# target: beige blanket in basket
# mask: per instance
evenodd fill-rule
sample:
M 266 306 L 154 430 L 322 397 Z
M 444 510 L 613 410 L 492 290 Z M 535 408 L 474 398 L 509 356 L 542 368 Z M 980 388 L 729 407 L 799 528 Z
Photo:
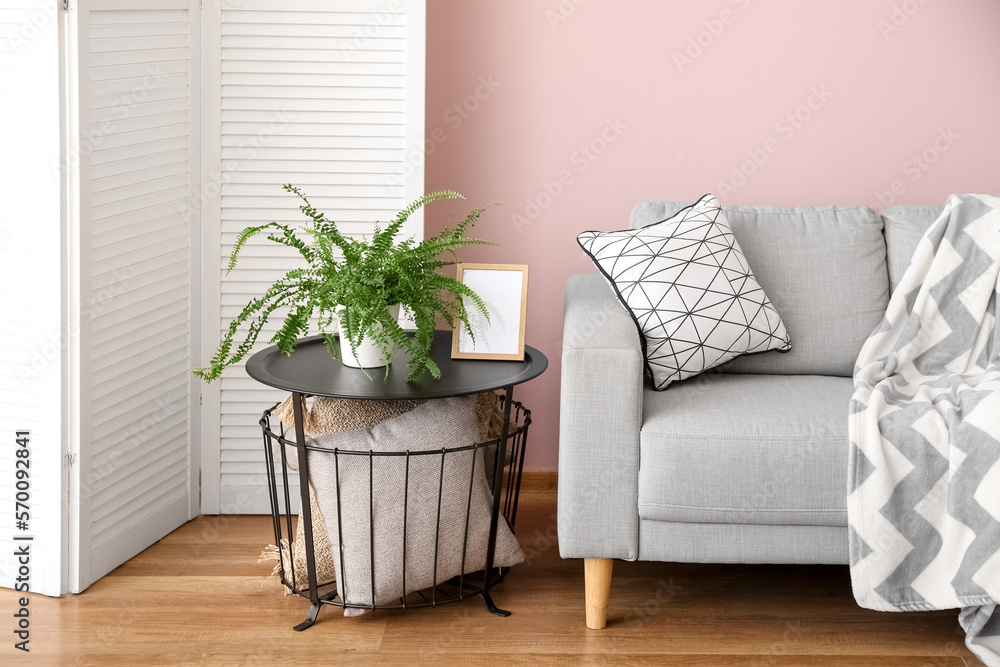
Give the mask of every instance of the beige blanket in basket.
M 306 435 L 314 438 L 320 435 L 373 427 L 382 422 L 410 411 L 424 402 L 415 400 L 386 401 L 341 399 L 316 397 L 311 400 L 312 406 L 303 400 L 303 424 Z M 278 578 L 283 564 L 287 580 L 300 590 L 308 587 L 302 515 L 301 510 L 296 525 L 294 542 L 290 545 L 286 539 L 282 539 L 282 545 L 268 545 L 257 559 L 259 563 L 271 562 L 275 565 L 269 578 Z M 333 551 L 314 492 L 310 485 L 310 502 L 317 581 L 320 587 L 334 583 L 336 579 Z M 482 392 L 476 396 L 476 410 L 481 442 L 500 437 L 503 418 L 497 395 L 492 392 Z M 284 426 L 289 440 L 294 440 L 294 421 L 292 395 L 271 412 Z M 487 463 L 487 479 L 492 480 L 492 464 L 494 457 L 487 452 L 484 458 Z M 286 588 L 285 594 L 292 591 Z

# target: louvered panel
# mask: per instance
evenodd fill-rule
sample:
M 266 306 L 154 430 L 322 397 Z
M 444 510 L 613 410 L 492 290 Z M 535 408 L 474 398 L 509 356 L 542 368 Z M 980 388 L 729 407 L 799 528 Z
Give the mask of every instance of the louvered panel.
M 343 11 L 329 12 L 330 4 L 325 0 L 296 0 L 292 2 L 277 3 L 272 0 L 241 0 L 239 8 L 253 12 L 252 16 L 247 16 L 246 20 L 269 22 L 282 14 L 300 12 L 316 21 L 330 24 L 347 23 L 365 25 L 377 20 L 381 21 L 394 13 L 402 14 L 401 10 L 395 8 L 400 7 L 403 3 L 383 0 L 353 0 L 349 5 L 345 3 Z M 401 21 L 403 16 L 398 17 Z
M 386 187 L 386 178 L 384 174 L 353 173 L 338 173 L 337 178 L 338 184 L 330 184 L 328 173 L 317 173 L 300 168 L 298 170 L 282 172 L 272 172 L 248 169 L 238 173 L 231 174 L 229 183 L 234 194 L 239 191 L 238 186 L 252 186 L 255 192 L 261 187 L 273 187 L 274 183 L 279 183 L 284 178 L 294 177 L 301 187 L 312 186 L 322 186 L 342 188 L 349 192 L 355 186 L 373 186 L 380 189 Z M 394 196 L 403 196 L 404 187 L 393 185 L 390 190 Z M 371 192 L 365 187 L 364 192 Z
M 186 88 L 188 76 L 186 71 L 168 73 L 157 63 L 143 68 L 145 71 L 136 76 L 121 78 L 117 77 L 93 81 L 91 87 L 92 99 L 99 100 L 110 98 L 117 101 L 125 99 L 140 101 L 146 101 L 146 95 L 154 90 L 174 89 L 178 91 L 183 98 L 183 89 Z M 177 64 L 172 64 L 175 69 Z M 123 89 L 128 92 L 123 93 Z
M 397 139 L 404 136 L 401 128 L 373 124 L 369 125 L 355 124 L 345 127 L 335 122 L 313 122 L 299 121 L 290 123 L 298 135 L 313 137 L 336 137 L 341 139 L 346 147 L 394 147 L 395 144 L 380 140 L 384 138 Z M 233 141 L 235 135 L 257 134 L 267 128 L 267 120 L 256 120 L 249 112 L 242 114 L 228 114 L 233 119 L 222 124 L 226 141 Z M 331 121 L 336 119 L 331 116 Z
M 190 244 L 189 235 L 168 237 L 164 239 L 157 238 L 159 234 L 152 232 L 148 236 L 135 237 L 128 242 L 122 242 L 102 248 L 100 253 L 94 253 L 99 256 L 93 259 L 92 268 L 95 275 L 110 273 L 123 268 L 120 252 L 124 251 L 129 253 L 129 263 L 124 270 L 137 265 L 151 266 L 154 261 L 170 262 L 186 256 L 189 252 Z
M 244 475 L 248 477 L 258 474 L 259 464 L 257 461 L 236 461 L 224 459 L 226 462 L 227 474 L 234 477 Z M 258 452 L 258 459 L 260 455 Z
M 30 591 L 59 596 L 61 592 L 63 493 L 61 459 L 63 421 L 59 402 L 64 390 L 60 363 L 66 339 L 62 334 L 61 247 L 60 189 L 56 165 L 60 165 L 60 89 L 58 20 L 33 0 L 7 0 L 0 21 L 0 115 L 0 361 L 0 526 L 0 587 L 14 587 L 17 568 L 16 547 L 27 543 L 13 541 L 14 536 L 33 536 Z M 17 531 L 14 514 L 15 506 L 16 435 L 18 430 L 30 430 L 30 506 L 27 531 Z
M 101 390 L 103 385 L 113 385 L 115 390 L 125 390 L 134 382 L 140 383 L 136 387 L 151 386 L 160 380 L 154 380 L 148 377 L 161 370 L 166 372 L 175 367 L 173 361 L 188 351 L 184 347 L 188 334 L 185 320 L 181 321 L 145 336 L 128 339 L 118 338 L 119 343 L 129 343 L 127 347 L 99 357 L 93 356 L 95 371 L 93 375 L 93 387 L 97 390 Z
M 103 404 L 95 406 L 100 410 L 93 416 L 90 427 L 96 430 L 103 427 L 105 432 L 123 428 L 127 430 L 135 425 L 129 416 L 144 411 L 148 414 L 154 413 L 164 405 L 164 396 L 169 396 L 171 392 L 178 393 L 186 390 L 186 378 L 175 377 L 170 381 L 165 380 L 158 385 L 152 386 L 116 401 L 107 399 Z
M 97 224 L 105 218 L 125 214 L 133 213 L 139 210 L 163 204 L 176 204 L 178 213 L 180 205 L 187 202 L 190 190 L 190 186 L 186 184 L 167 189 L 161 189 L 145 194 L 141 194 L 138 187 L 132 187 L 129 191 L 122 193 L 120 198 L 110 203 L 92 207 L 93 218 Z M 155 150 L 156 141 L 144 144 L 133 144 L 125 146 L 123 150 L 132 151 L 143 149 Z M 188 137 L 179 135 L 176 140 L 184 142 L 190 141 Z M 112 148 L 107 152 L 113 152 Z
M 260 221 L 275 221 L 302 226 L 303 222 L 282 208 L 274 208 L 278 203 L 271 201 L 267 201 L 268 207 L 252 207 L 252 199 L 226 198 L 234 203 L 225 212 L 223 220 L 246 221 L 250 224 Z M 359 202 L 357 206 L 350 208 L 338 206 L 323 209 L 328 218 L 336 220 L 339 225 L 348 225 L 356 222 L 366 225 L 363 229 L 355 230 L 346 227 L 342 230 L 346 233 L 363 231 L 370 232 L 374 219 L 390 220 L 398 211 L 384 205 L 374 206 L 367 202 Z M 332 177 L 337 174 L 328 172 Z M 337 198 L 328 198 L 335 202 Z M 239 233 L 235 230 L 227 233 Z
M 190 93 L 187 86 L 160 87 L 151 83 L 148 88 L 143 87 L 142 92 L 132 92 L 129 88 L 120 93 L 92 96 L 90 100 L 90 110 L 112 109 L 133 106 L 139 106 L 139 99 L 143 104 L 147 102 L 156 102 L 183 99 Z
M 120 159 L 113 162 L 108 162 L 101 165 L 92 165 L 91 172 L 92 178 L 99 179 L 133 173 L 142 170 L 180 162 L 186 162 L 190 159 L 187 146 L 171 151 L 166 151 L 151 155 L 147 155 L 140 158 Z
M 261 432 L 258 425 L 250 426 L 243 424 L 232 426 L 223 426 L 221 430 L 222 437 L 227 438 L 244 438 L 255 439 L 259 437 Z M 260 457 L 259 452 L 251 452 L 240 450 L 223 452 L 223 460 L 246 460 L 254 463 L 258 463 Z
M 145 23 L 132 22 L 128 23 L 96 23 L 92 22 L 90 28 L 90 35 L 92 39 L 108 40 L 114 38 L 118 38 L 124 49 L 129 44 L 126 40 L 145 36 L 154 37 L 161 37 L 166 35 L 187 36 L 189 27 L 186 20 L 177 21 L 178 13 L 162 12 L 157 12 L 158 16 L 147 15 L 143 17 Z M 185 40 L 180 46 L 186 46 Z
M 103 67 L 125 63 L 138 64 L 182 61 L 188 63 L 190 56 L 190 48 L 170 48 L 148 49 L 121 54 L 113 52 L 90 54 L 91 67 Z
M 332 62 L 323 63 L 305 62 L 238 60 L 228 60 L 223 64 L 222 77 L 248 73 L 297 75 L 320 74 L 326 76 L 357 76 L 362 75 L 385 76 L 405 76 L 406 70 L 405 63 L 387 62 L 346 62 L 342 63 Z
M 350 42 L 342 39 L 340 51 L 333 49 L 274 49 L 274 53 L 269 53 L 268 57 L 277 62 L 287 62 L 338 63 L 338 62 L 353 61 L 364 63 L 404 63 L 406 55 L 404 51 L 394 50 L 387 50 L 379 51 L 367 49 L 352 50 L 348 51 L 346 47 L 350 47 Z M 261 52 L 255 48 L 232 48 L 223 48 L 222 55 L 224 60 L 245 61 L 255 61 L 261 59 Z M 350 57 L 344 58 L 345 52 L 350 53 Z
M 189 120 L 186 113 L 180 112 L 175 114 L 156 114 L 155 118 L 139 117 L 116 121 L 116 131 L 114 135 L 109 135 L 101 137 L 101 148 L 106 150 L 114 148 L 133 146 L 138 147 L 154 141 L 164 141 L 178 137 L 188 136 Z
M 92 455 L 92 463 L 95 469 L 100 469 L 106 466 L 122 466 L 123 471 L 127 473 L 126 466 L 140 466 L 165 452 L 170 454 L 171 450 L 163 450 L 162 444 L 179 435 L 189 426 L 185 412 L 179 412 L 165 417 L 159 425 L 157 433 L 147 434 L 139 430 L 125 434 L 116 434 L 120 436 L 137 437 L 142 441 L 136 446 L 132 447 L 126 452 L 121 448 L 120 443 L 115 443 Z
M 159 33 L 145 33 L 154 35 L 173 34 L 182 26 L 186 27 L 180 32 L 185 35 L 189 29 L 188 16 L 189 4 L 188 0 L 156 0 L 143 5 L 143 14 L 129 14 L 128 12 L 135 9 L 135 3 L 131 0 L 91 0 L 89 7 L 93 11 L 88 18 L 91 31 L 108 30 L 108 26 L 119 25 L 140 26 L 144 24 L 174 23 L 174 30 L 166 29 Z M 125 37 L 143 34 L 137 30 L 134 34 Z
M 101 220 L 94 220 L 92 234 L 100 234 L 109 231 L 114 231 L 129 225 L 141 224 L 141 221 L 137 219 L 133 211 L 127 211 L 122 215 L 110 216 Z M 171 218 L 177 213 L 176 202 L 167 202 L 143 207 L 144 220 L 160 219 L 164 217 Z
M 138 523 L 137 517 L 145 513 L 155 513 L 158 508 L 165 507 L 187 494 L 187 459 L 182 459 L 168 467 L 158 469 L 159 473 L 154 479 L 143 479 L 141 486 L 122 491 L 120 495 L 108 501 L 108 513 L 95 519 L 93 525 L 94 534 L 100 536 L 108 536 L 104 543 L 116 536 L 127 533 L 126 523 L 131 522 Z M 101 547 L 103 543 L 98 543 L 97 548 Z
M 223 110 L 240 109 L 263 111 L 275 110 L 284 114 L 284 118 L 290 118 L 300 113 L 328 112 L 333 110 L 327 97 L 297 97 L 272 95 L 264 98 L 247 96 L 223 98 Z M 404 105 L 401 101 L 393 99 L 369 99 L 343 98 L 334 107 L 344 123 L 369 123 L 376 119 L 368 114 L 396 114 L 378 118 L 379 122 L 388 123 L 403 120 Z
M 128 129 L 134 124 L 142 123 L 141 118 L 172 113 L 189 113 L 188 106 L 188 100 L 182 97 L 176 97 L 171 99 L 152 101 L 148 101 L 141 107 L 130 107 L 127 114 L 120 106 L 115 106 L 91 110 L 90 115 L 91 120 L 90 127 L 91 132 L 101 132 L 101 126 L 113 121 L 117 127 Z
M 170 401 L 165 399 L 170 397 L 171 393 L 182 394 L 185 382 L 179 381 L 163 385 L 159 390 L 153 389 L 121 401 L 111 409 L 105 410 L 100 421 L 95 420 L 90 424 L 95 443 L 99 443 L 101 448 L 107 448 L 106 437 L 122 432 L 119 428 L 123 417 L 131 412 L 145 412 L 149 414 L 155 413 L 166 405 L 170 405 Z
M 230 21 L 223 26 L 223 34 L 229 36 L 256 36 L 327 37 L 331 36 L 351 38 L 355 38 L 357 29 L 366 27 L 352 17 L 333 16 L 345 22 L 329 21 L 313 21 L 318 14 L 284 12 L 279 15 L 282 20 L 273 20 L 266 23 L 247 21 L 242 22 Z M 386 19 L 379 32 L 383 38 L 406 39 L 405 26 L 401 14 Z M 393 42 L 389 45 L 393 47 L 398 43 Z
M 93 501 L 102 507 L 102 513 L 95 517 L 95 525 L 104 518 L 114 516 L 121 509 L 136 502 L 144 502 L 144 490 L 155 484 L 164 484 L 168 488 L 174 488 L 186 483 L 187 458 L 185 453 L 170 447 L 170 443 L 178 438 L 186 437 L 186 422 L 164 432 L 164 436 L 159 438 L 153 437 L 161 447 L 152 447 L 140 457 L 140 453 L 129 463 L 118 461 L 115 466 L 128 478 L 129 484 L 104 485 L 93 494 Z
M 331 12 L 320 10 L 307 10 L 269 11 L 267 7 L 252 7 L 242 3 L 241 8 L 257 11 L 232 12 L 226 19 L 223 29 L 227 34 L 235 34 L 245 25 L 263 24 L 269 27 L 287 25 L 344 25 L 365 27 L 364 19 L 370 19 L 371 12 L 379 12 L 387 5 L 383 2 L 372 2 L 369 7 L 357 7 L 357 3 L 353 3 L 346 11 Z M 405 26 L 405 16 L 401 14 L 379 14 L 379 23 L 388 26 Z M 363 12 L 360 18 L 349 10 L 356 8 L 358 12 Z
M 89 408 L 89 522 L 92 577 L 99 576 L 187 520 L 190 468 L 190 411 L 192 238 L 190 220 L 184 215 L 191 198 L 192 114 L 190 17 L 184 0 L 156 0 L 142 4 L 111 0 L 96 0 L 89 13 L 89 76 L 86 105 L 93 135 L 88 188 L 90 221 L 88 242 L 90 282 Z
M 141 145 L 142 150 L 148 152 L 135 155 L 124 154 L 120 155 L 114 155 L 110 152 L 101 152 L 95 151 L 92 157 L 92 164 L 100 166 L 145 155 L 153 156 L 170 151 L 187 149 L 189 142 L 187 136 L 180 135 L 164 137 Z M 140 164 L 148 166 L 153 163 L 140 160 Z
M 392 219 L 398 211 L 393 207 L 398 198 L 387 196 L 386 187 L 381 193 L 373 188 L 368 189 L 372 194 L 366 197 L 348 196 L 326 196 L 323 192 L 323 188 L 313 188 L 318 191 L 316 195 L 310 194 L 309 199 L 312 204 L 321 210 L 329 217 L 339 222 L 344 217 L 356 220 L 368 218 L 372 220 L 380 219 L 384 221 Z M 256 193 L 245 195 L 227 195 L 223 197 L 223 205 L 230 209 L 238 209 L 265 210 L 276 218 L 297 222 L 295 216 L 289 214 L 284 207 L 278 207 L 274 196 L 268 196 L 266 192 L 259 188 Z
M 190 281 L 190 275 L 183 273 L 176 273 L 166 278 L 157 279 L 157 273 L 167 274 L 163 270 L 150 276 L 143 276 L 126 283 L 127 288 L 113 299 L 105 301 L 95 301 L 95 309 L 101 316 L 94 319 L 93 327 L 95 332 L 106 330 L 127 319 L 134 317 L 141 317 L 143 313 L 137 311 L 133 306 L 150 300 L 161 303 L 187 297 L 187 285 Z M 139 282 L 140 279 L 150 284 L 132 286 L 133 282 Z
M 109 80 L 118 80 L 133 77 L 143 78 L 149 74 L 149 69 L 147 65 L 140 63 L 120 63 L 93 68 L 91 72 L 91 82 L 98 82 Z M 160 61 L 155 64 L 155 72 L 162 74 L 183 73 L 188 72 L 188 62 L 184 59 L 172 61 Z
M 113 327 L 112 331 L 106 336 L 102 336 L 102 343 L 91 346 L 93 359 L 100 359 L 104 356 L 114 354 L 135 342 L 141 337 L 162 336 L 163 331 L 173 325 L 186 322 L 186 317 L 188 305 L 186 299 L 182 297 L 162 305 L 154 311 L 150 311 L 135 317 L 129 317 Z
M 268 159 L 259 157 L 240 169 L 248 172 L 265 171 L 297 176 L 301 174 L 315 174 L 318 168 L 324 174 L 349 177 L 361 174 L 369 175 L 374 179 L 381 179 L 385 181 L 389 181 L 388 175 L 398 174 L 399 163 L 371 162 L 339 162 L 312 156 L 296 159 L 290 156 L 279 159 Z M 386 171 L 394 167 L 397 171 Z
M 361 87 L 333 83 L 327 78 L 312 85 L 294 85 L 283 77 L 272 77 L 263 74 L 261 78 L 266 80 L 254 85 L 222 85 L 222 96 L 232 99 L 246 98 L 263 99 L 307 99 L 311 100 L 334 99 L 344 103 L 350 100 L 373 103 L 371 110 L 390 110 L 395 106 L 382 101 L 403 101 L 405 97 L 405 88 L 391 85 L 392 81 L 382 77 L 368 77 L 372 85 Z M 303 75 L 299 80 L 304 83 L 310 78 L 319 78 L 319 75 Z M 273 80 L 269 84 L 266 79 Z
M 102 314 L 100 321 L 104 329 L 113 329 L 109 335 L 103 338 L 105 344 L 93 346 L 95 356 L 100 356 L 106 353 L 108 349 L 116 349 L 117 345 L 116 340 L 119 336 L 129 335 L 133 331 L 156 326 L 160 321 L 167 320 L 183 319 L 188 308 L 188 294 L 182 290 L 177 293 L 162 300 L 162 305 L 156 311 L 152 311 L 133 316 L 129 315 L 127 309 L 123 309 L 111 314 Z
M 395 159 L 401 159 L 401 155 L 390 153 L 384 153 L 380 151 L 393 151 L 398 152 L 398 137 L 362 136 L 344 136 L 340 134 L 333 134 L 335 130 L 325 127 L 326 133 L 313 134 L 313 129 L 298 127 L 297 131 L 310 132 L 310 136 L 292 136 L 286 137 L 284 143 L 286 147 L 299 148 L 337 149 L 343 150 L 343 159 L 374 159 L 378 160 Z M 225 148 L 239 147 L 234 137 L 226 137 Z M 263 131 L 263 127 L 236 131 L 258 132 Z M 358 157 L 348 157 L 354 155 Z
M 300 148 L 281 146 L 269 146 L 255 149 L 253 159 L 260 159 L 260 164 L 277 163 L 281 165 L 280 169 L 296 164 L 307 168 L 320 169 L 328 173 L 360 171 L 383 174 L 394 173 L 387 170 L 401 165 L 401 160 L 394 159 L 402 156 L 402 150 L 387 155 L 374 151 L 346 150 L 342 149 Z M 237 163 L 245 159 L 245 148 L 223 147 L 223 160 Z
M 128 225 L 109 230 L 105 233 L 92 235 L 92 259 L 101 259 L 118 251 L 116 246 L 135 240 L 149 245 L 174 238 L 179 235 L 186 235 L 190 232 L 184 224 L 170 224 L 175 221 L 170 215 L 157 219 L 150 219 L 138 224 Z
M 130 485 L 105 485 L 102 479 L 95 479 L 89 490 L 93 499 L 102 505 L 102 516 L 112 515 L 121 505 L 120 499 L 136 492 L 149 485 L 151 476 L 163 468 L 174 465 L 179 461 L 183 462 L 187 458 L 182 453 L 164 445 L 179 437 L 183 437 L 188 425 L 186 418 L 173 423 L 160 425 L 161 430 L 148 436 L 141 432 L 130 434 L 125 441 L 94 454 L 95 471 L 119 469 L 128 477 Z
M 93 186 L 95 195 L 99 193 L 108 198 L 115 196 L 115 190 L 128 186 L 156 183 L 159 179 L 168 178 L 187 173 L 187 159 L 182 154 L 181 159 L 174 162 L 132 170 L 123 173 L 111 174 L 98 178 L 92 178 L 91 182 Z
M 147 293 L 165 284 L 172 278 L 189 276 L 190 267 L 182 252 L 176 252 L 153 259 L 146 265 L 125 264 L 122 268 L 93 275 L 95 294 L 93 299 L 103 299 L 102 309 L 115 310 L 122 303 L 107 296 L 107 293 L 124 288 L 123 296 L 129 295 L 132 289 L 147 288 Z M 123 263 L 129 260 L 123 257 Z
M 371 234 L 374 220 L 390 221 L 405 204 L 406 190 L 395 177 L 403 168 L 407 144 L 408 38 L 407 4 L 384 0 L 362 0 L 338 6 L 319 0 L 243 0 L 237 8 L 223 11 L 217 27 L 217 72 L 219 91 L 217 163 L 208 165 L 210 171 L 225 173 L 218 198 L 218 262 L 224 268 L 236 237 L 244 227 L 273 221 L 295 225 L 305 224 L 296 199 L 279 188 L 288 181 L 305 189 L 312 202 L 352 236 Z M 206 433 L 208 440 L 219 438 L 218 482 L 220 506 L 255 512 L 268 511 L 267 499 L 262 490 L 264 468 L 257 420 L 262 410 L 287 396 L 287 392 L 269 389 L 249 379 L 241 367 L 227 370 L 218 384 L 218 431 Z M 215 341 L 250 298 L 257 296 L 280 275 L 302 263 L 297 254 L 256 238 L 243 249 L 238 268 L 220 281 L 218 298 L 220 318 L 215 327 L 206 328 L 206 337 Z M 281 321 L 279 311 L 261 334 L 257 348 L 263 348 Z

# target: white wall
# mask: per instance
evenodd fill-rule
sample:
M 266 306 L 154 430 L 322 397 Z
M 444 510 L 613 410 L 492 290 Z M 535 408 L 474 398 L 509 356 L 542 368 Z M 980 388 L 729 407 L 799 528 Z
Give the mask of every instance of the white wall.
M 56 596 L 62 591 L 63 535 L 65 516 L 62 505 L 65 475 L 62 469 L 65 421 L 63 415 L 66 384 L 63 373 L 66 352 L 76 333 L 63 318 L 61 309 L 67 284 L 60 203 L 61 145 L 59 12 L 31 0 L 6 1 L 0 11 L 0 239 L 0 586 L 14 587 L 21 563 L 14 557 L 15 548 L 30 543 L 30 590 Z M 18 480 L 29 499 L 17 512 L 27 512 L 28 531 L 17 530 L 14 514 Z M 30 430 L 29 459 L 17 458 L 16 431 Z M 35 538 L 29 543 L 12 540 L 14 536 Z M 29 477 L 15 480 L 18 468 Z
M 152 0 L 92 0 L 64 11 L 61 3 L 8 0 L 0 10 L 0 314 L 0 585 L 14 586 L 16 431 L 30 431 L 28 536 L 33 536 L 30 590 L 54 595 L 82 589 L 202 510 L 208 512 L 267 513 L 258 417 L 265 406 L 283 396 L 248 379 L 241 365 L 210 388 L 196 382 L 189 369 L 206 361 L 223 328 L 249 298 L 295 264 L 295 257 L 260 243 L 249 245 L 239 269 L 227 278 L 220 269 L 240 228 L 262 221 L 302 222 L 295 200 L 279 189 L 287 181 L 298 185 L 349 234 L 365 234 L 423 192 L 424 0 L 357 0 L 340 6 L 321 0 Z M 422 217 L 415 215 L 406 232 L 421 237 Z

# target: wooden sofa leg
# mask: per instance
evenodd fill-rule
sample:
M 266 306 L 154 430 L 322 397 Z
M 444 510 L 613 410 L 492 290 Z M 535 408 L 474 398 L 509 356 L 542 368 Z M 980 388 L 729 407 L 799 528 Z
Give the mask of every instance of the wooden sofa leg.
M 613 566 L 613 559 L 607 558 L 585 558 L 584 563 L 586 611 L 586 626 L 591 629 L 602 629 L 606 626 L 607 609 Z

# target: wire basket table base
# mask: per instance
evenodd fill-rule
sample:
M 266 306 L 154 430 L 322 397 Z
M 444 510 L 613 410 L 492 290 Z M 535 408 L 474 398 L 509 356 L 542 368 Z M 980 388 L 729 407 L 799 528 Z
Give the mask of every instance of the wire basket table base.
M 510 612 L 497 608 L 488 592 L 508 574 L 510 567 L 493 567 L 498 523 L 501 517 L 514 530 L 529 425 L 532 413 L 520 403 L 512 401 L 509 389 L 498 397 L 504 421 L 501 436 L 487 441 L 426 451 L 389 452 L 333 450 L 296 442 L 293 431 L 272 417 L 273 407 L 263 412 L 261 421 L 272 521 L 281 583 L 291 592 L 312 601 L 306 620 L 293 628 L 299 632 L 314 624 L 322 606 L 369 610 L 431 607 L 481 596 L 490 612 L 506 617 Z M 340 493 L 343 470 L 350 469 L 364 477 L 367 468 L 368 571 L 371 585 L 370 603 L 362 604 L 344 601 L 339 592 L 335 575 L 319 581 L 308 485 L 302 488 L 307 472 L 307 452 L 321 452 L 333 458 L 337 479 L 337 530 L 343 526 Z M 393 600 L 381 600 L 376 592 L 376 520 L 384 519 L 372 509 L 380 490 L 372 484 L 378 472 L 390 469 L 402 471 L 403 501 L 400 510 L 402 517 L 402 595 Z M 436 494 L 437 527 L 434 533 L 433 562 L 433 585 L 417 590 L 407 591 L 406 581 L 414 555 L 407 553 L 407 529 L 412 529 L 410 508 L 414 501 L 410 490 L 419 476 L 418 490 L 430 491 L 430 503 Z M 459 494 L 466 501 L 460 575 L 438 582 L 439 540 L 443 497 Z M 469 526 L 474 487 L 483 470 L 490 489 L 491 521 L 485 561 L 468 563 L 470 572 L 466 572 L 466 550 L 469 544 Z M 341 535 L 329 535 L 333 556 L 338 562 L 342 590 L 346 590 L 350 578 L 344 571 L 344 543 Z M 457 489 L 445 477 L 445 467 L 468 466 L 461 476 L 468 484 Z M 306 570 L 303 584 L 300 554 L 295 553 L 299 545 L 295 538 L 296 526 L 301 532 Z M 299 496 L 302 525 L 293 525 L 292 497 Z M 293 394 L 296 423 L 302 425 L 301 404 L 305 394 Z M 300 489 L 296 493 L 291 477 L 297 477 Z

